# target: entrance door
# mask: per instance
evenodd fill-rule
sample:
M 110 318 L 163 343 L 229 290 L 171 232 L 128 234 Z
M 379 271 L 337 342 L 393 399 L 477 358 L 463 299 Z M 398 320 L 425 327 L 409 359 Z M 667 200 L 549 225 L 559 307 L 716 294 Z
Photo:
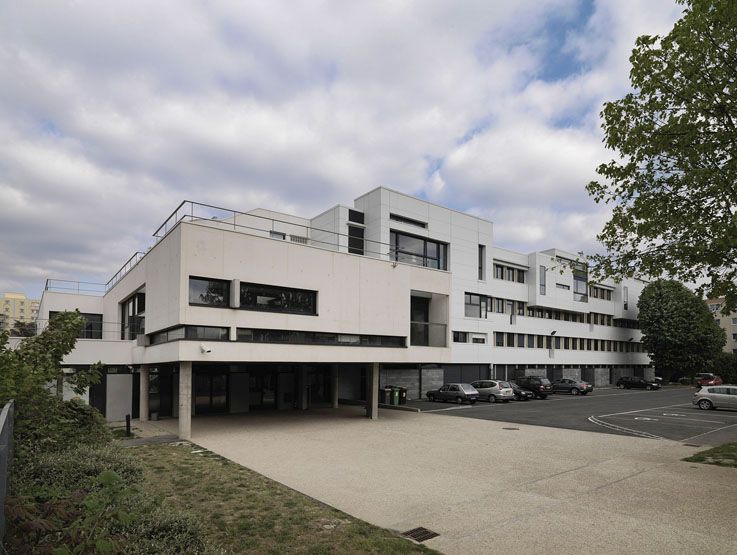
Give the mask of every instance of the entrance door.
M 195 373 L 195 414 L 220 413 L 227 412 L 227 396 L 228 374 L 223 372 L 218 372 L 214 373 Z
M 277 371 L 270 369 L 252 369 L 249 374 L 249 405 L 251 410 L 268 409 L 276 408 L 276 393 Z

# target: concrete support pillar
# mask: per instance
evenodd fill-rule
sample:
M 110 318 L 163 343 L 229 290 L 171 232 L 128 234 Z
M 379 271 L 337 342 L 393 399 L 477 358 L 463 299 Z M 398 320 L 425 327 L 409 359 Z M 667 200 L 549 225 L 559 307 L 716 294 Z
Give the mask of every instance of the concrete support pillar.
M 192 391 L 192 363 L 188 361 L 179 363 L 179 401 L 178 434 L 180 439 L 187 440 L 191 439 Z
M 139 419 L 141 422 L 145 422 L 149 420 L 149 394 L 150 372 L 148 366 L 141 366 L 140 371 L 140 381 L 139 386 L 140 390 L 139 397 Z
M 380 364 L 377 362 L 372 363 L 367 372 L 366 397 L 366 416 L 371 419 L 378 419 L 378 399 Z
M 303 410 L 307 410 L 309 402 L 308 401 L 308 368 L 303 365 L 299 367 L 299 372 L 298 381 L 299 385 L 298 404 L 298 409 Z
M 332 404 L 332 408 L 338 408 L 339 404 L 339 373 L 337 364 L 333 364 L 331 367 L 331 386 Z

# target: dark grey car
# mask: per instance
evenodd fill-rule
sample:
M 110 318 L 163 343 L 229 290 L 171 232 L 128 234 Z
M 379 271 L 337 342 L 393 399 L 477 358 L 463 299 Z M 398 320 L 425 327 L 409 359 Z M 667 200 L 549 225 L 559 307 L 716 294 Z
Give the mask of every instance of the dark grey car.
M 478 399 L 479 393 L 471 384 L 457 383 L 446 384 L 436 390 L 428 391 L 426 395 L 429 401 L 451 401 L 459 404 L 466 402 L 473 405 Z
M 588 393 L 593 391 L 593 386 L 590 384 L 581 380 L 577 380 L 564 378 L 552 382 L 553 392 L 566 392 L 575 395 L 585 395 Z

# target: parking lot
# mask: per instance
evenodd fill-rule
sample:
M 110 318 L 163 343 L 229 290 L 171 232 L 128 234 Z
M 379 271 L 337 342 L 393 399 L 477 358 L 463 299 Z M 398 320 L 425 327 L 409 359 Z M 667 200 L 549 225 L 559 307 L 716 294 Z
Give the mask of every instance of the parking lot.
M 695 389 L 686 387 L 665 387 L 658 391 L 599 389 L 585 396 L 573 396 L 566 394 L 554 394 L 544 400 L 518 401 L 489 404 L 481 400 L 474 405 L 453 405 L 441 402 L 413 401 L 407 403 L 423 412 L 505 422 L 651 438 L 662 438 L 701 445 L 714 445 L 737 440 L 737 411 L 723 410 L 702 411 L 690 403 Z

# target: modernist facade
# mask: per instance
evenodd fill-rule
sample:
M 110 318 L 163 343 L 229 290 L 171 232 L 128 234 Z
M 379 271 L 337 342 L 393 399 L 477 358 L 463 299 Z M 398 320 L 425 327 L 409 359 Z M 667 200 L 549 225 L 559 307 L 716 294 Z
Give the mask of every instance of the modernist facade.
M 726 342 L 723 351 L 725 352 L 737 354 L 737 312 L 733 312 L 729 314 L 725 315 L 721 313 L 722 308 L 724 304 L 724 298 L 708 299 L 707 304 L 719 326 L 725 331 L 726 337 Z
M 56 311 L 79 309 L 88 321 L 81 338 L 65 362 L 71 368 L 101 361 L 107 365 L 105 380 L 91 391 L 88 399 L 114 421 L 129 413 L 145 419 L 154 411 L 159 415 L 178 417 L 182 437 L 189 437 L 191 414 L 303 408 L 320 404 L 337 405 L 339 399 L 366 402 L 368 416 L 377 416 L 378 388 L 391 384 L 407 387 L 409 398 L 417 398 L 446 381 L 469 381 L 486 377 L 512 378 L 521 374 L 584 378 L 598 385 L 612 383 L 621 375 L 642 375 L 652 370 L 637 327 L 637 300 L 645 283 L 638 281 L 590 283 L 586 269 L 571 253 L 554 249 L 524 255 L 494 245 L 492 222 L 384 188 L 377 188 L 356 199 L 351 207 L 339 205 L 309 219 L 258 209 L 243 213 L 185 201 L 155 233 L 155 244 L 145 253 L 136 253 L 97 295 L 64 291 L 64 285 L 50 281 L 42 297 L 38 323 L 42 327 Z
M 22 293 L 4 293 L 0 299 L 0 330 L 8 330 L 12 329 L 16 321 L 31 323 L 37 320 L 39 305 L 40 301 L 36 299 L 31 299 Z

